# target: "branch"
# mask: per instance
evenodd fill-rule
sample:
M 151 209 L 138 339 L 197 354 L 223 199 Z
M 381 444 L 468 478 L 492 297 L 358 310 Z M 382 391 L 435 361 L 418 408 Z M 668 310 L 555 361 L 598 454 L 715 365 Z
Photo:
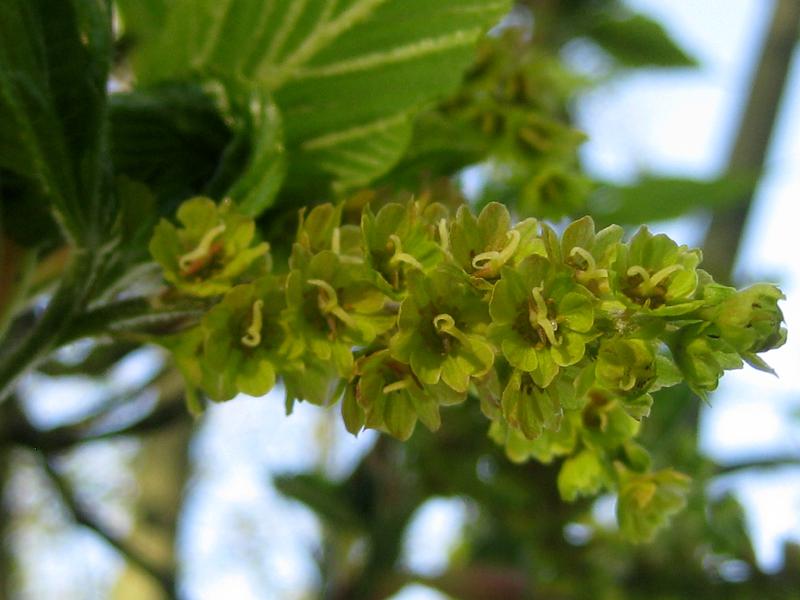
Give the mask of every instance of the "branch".
M 182 402 L 173 401 L 162 404 L 144 418 L 126 426 L 90 434 L 86 433 L 87 426 L 82 424 L 77 426 L 65 426 L 46 431 L 41 431 L 35 428 L 25 419 L 18 419 L 6 439 L 10 442 L 46 453 L 53 453 L 67 450 L 77 445 L 129 435 L 141 435 L 155 432 L 189 418 L 187 411 Z
M 777 456 L 769 458 L 750 460 L 722 465 L 717 465 L 714 473 L 716 476 L 727 475 L 743 471 L 756 469 L 765 470 L 787 467 L 800 467 L 800 456 L 794 455 L 789 455 L 785 456 Z
M 59 346 L 78 339 L 106 334 L 123 334 L 127 331 L 145 331 L 156 329 L 162 333 L 181 328 L 198 321 L 208 307 L 203 302 L 185 301 L 182 306 L 155 307 L 150 299 L 138 297 L 107 304 L 88 311 L 77 317 L 58 340 Z
M 726 170 L 730 173 L 761 173 L 764 169 L 765 157 L 775 129 L 777 115 L 794 51 L 800 32 L 800 0 L 777 0 L 758 65 L 750 87 L 750 93 L 729 158 Z M 753 202 L 753 194 L 743 198 L 735 206 L 715 212 L 704 242 L 704 266 L 720 283 L 729 283 L 745 225 L 748 219 Z
M 176 599 L 174 574 L 172 572 L 164 571 L 135 549 L 129 546 L 116 535 L 110 532 L 106 527 L 95 520 L 88 510 L 81 506 L 74 494 L 70 485 L 58 472 L 47 455 L 43 453 L 41 456 L 43 469 L 60 495 L 64 505 L 68 509 L 76 523 L 93 531 L 121 554 L 128 562 L 144 571 L 156 580 L 168 597 Z
M 58 289 L 50 300 L 45 311 L 25 337 L 15 344 L 8 334 L 0 341 L 0 348 L 4 352 L 0 357 L 0 402 L 5 401 L 12 392 L 19 377 L 32 368 L 49 354 L 55 348 L 60 337 L 78 313 L 83 309 L 94 278 L 98 259 L 95 253 L 88 250 L 78 250 L 69 269 L 62 280 Z

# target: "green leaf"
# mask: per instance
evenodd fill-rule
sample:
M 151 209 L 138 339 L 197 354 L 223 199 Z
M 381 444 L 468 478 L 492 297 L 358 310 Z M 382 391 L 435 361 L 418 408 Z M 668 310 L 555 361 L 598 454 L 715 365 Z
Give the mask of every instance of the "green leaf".
M 8 170 L 23 178 L 32 202 L 45 201 L 53 207 L 66 234 L 81 243 L 95 245 L 107 235 L 115 214 L 115 206 L 106 193 L 107 167 L 105 156 L 106 81 L 110 58 L 110 20 L 105 3 L 97 0 L 66 0 L 55 2 L 40 0 L 6 0 L 0 4 L 0 169 Z
M 162 215 L 171 215 L 180 201 L 203 192 L 209 182 L 209 175 L 215 172 L 223 151 L 231 139 L 231 132 L 218 113 L 212 99 L 196 86 L 186 85 L 171 85 L 149 90 L 114 94 L 110 98 L 111 148 L 115 172 L 149 185 L 159 201 Z
M 250 136 L 253 142 L 248 163 L 233 187 L 227 193 L 237 204 L 240 212 L 255 217 L 271 206 L 284 180 L 286 173 L 286 163 L 280 114 L 274 103 L 267 97 L 255 97 L 250 104 L 252 113 L 249 117 Z
M 717 209 L 737 202 L 751 194 L 758 178 L 752 175 L 730 175 L 719 179 L 707 181 L 681 178 L 667 178 L 647 176 L 635 184 L 624 186 L 618 186 L 607 184 L 600 187 L 589 200 L 589 211 L 597 217 L 607 223 L 630 224 L 641 224 L 646 222 L 676 218 L 701 209 Z
M 315 512 L 318 517 L 339 529 L 351 530 L 364 530 L 364 524 L 356 509 L 350 503 L 345 492 L 341 486 L 315 474 L 282 475 L 273 479 L 273 485 L 284 495 L 299 501 Z
M 222 4 L 213 0 L 179 0 L 172 3 L 158 31 L 140 32 L 140 45 L 134 57 L 135 70 L 144 83 L 188 78 L 221 79 L 234 93 L 256 89 L 271 93 L 284 115 L 285 137 L 291 165 L 290 179 L 295 186 L 305 186 L 312 180 L 329 177 L 345 188 L 363 185 L 387 171 L 400 157 L 410 138 L 412 111 L 455 90 L 473 55 L 473 46 L 483 31 L 496 23 L 509 7 L 509 1 L 455 0 L 344 0 L 279 0 L 269 5 L 259 0 L 233 0 Z M 121 0 L 123 16 L 137 12 L 136 0 Z M 153 20 L 134 15 L 134 27 L 154 26 Z
M 587 33 L 591 39 L 623 66 L 628 67 L 690 67 L 697 66 L 697 61 L 682 48 L 671 37 L 661 24 L 641 14 L 635 14 L 622 19 L 608 18 L 598 18 L 593 21 Z

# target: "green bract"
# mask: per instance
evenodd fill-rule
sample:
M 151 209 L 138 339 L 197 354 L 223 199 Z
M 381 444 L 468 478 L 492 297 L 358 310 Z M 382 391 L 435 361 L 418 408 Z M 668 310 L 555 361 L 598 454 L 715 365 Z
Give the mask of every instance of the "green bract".
M 344 262 L 360 262 L 362 252 L 361 245 L 361 236 L 357 227 L 353 225 L 341 225 L 342 210 L 343 206 L 327 203 L 314 207 L 306 216 L 305 209 L 300 210 L 295 250 L 292 257 L 296 263 L 301 249 L 306 252 L 301 253 L 307 257 L 323 250 L 330 250 L 341 256 Z
M 560 426 L 562 414 L 562 408 L 556 385 L 551 385 L 545 388 L 539 387 L 533 380 L 530 373 L 515 369 L 512 373 L 502 395 L 502 405 L 503 415 L 507 423 L 513 428 L 519 430 L 528 439 L 536 439 L 545 430 L 557 430 Z
M 212 399 L 219 401 L 228 400 L 240 392 L 258 397 L 268 392 L 276 382 L 276 366 L 287 358 L 279 354 L 287 339 L 280 317 L 285 304 L 285 295 L 275 276 L 265 276 L 250 284 L 236 286 L 226 294 L 224 298 L 206 314 L 202 322 L 204 337 L 204 349 L 202 362 L 203 386 Z
M 782 346 L 786 342 L 787 330 L 782 326 L 783 315 L 777 301 L 786 298 L 775 286 L 767 284 L 758 284 L 744 290 L 733 293 L 730 297 L 720 304 L 712 320 L 718 327 L 720 336 L 727 342 L 747 361 L 754 366 L 763 370 L 772 370 L 755 354 Z
M 230 203 L 225 202 L 218 206 L 211 199 L 199 197 L 184 202 L 178 210 L 177 219 L 184 227 L 178 228 L 163 218 L 156 227 L 149 246 L 150 252 L 157 262 L 162 266 L 165 279 L 186 294 L 203 297 L 223 294 L 247 274 L 251 278 L 269 271 L 268 246 L 265 242 L 251 247 L 255 233 L 255 224 L 252 219 L 236 212 Z
M 663 526 L 674 513 L 682 509 L 686 502 L 689 480 L 687 476 L 670 469 L 644 474 L 633 473 L 617 463 L 617 472 L 619 480 L 619 498 L 617 504 L 617 515 L 621 531 L 632 541 L 642 542 L 651 540 L 659 528 Z
M 627 245 L 621 245 L 613 267 L 617 277 L 613 286 L 621 300 L 629 307 L 638 311 L 644 311 L 649 315 L 662 317 L 683 315 L 703 305 L 703 301 L 695 298 L 698 285 L 697 267 L 701 259 L 701 251 L 680 246 L 664 234 L 652 235 L 646 227 L 642 227 Z
M 671 346 L 676 361 L 687 383 L 696 394 L 705 399 L 708 392 L 715 390 L 721 377 L 725 370 L 738 369 L 743 366 L 742 360 L 729 344 L 722 338 L 718 327 L 710 323 L 698 323 L 687 326 L 680 330 Z
M 379 289 L 374 272 L 363 264 L 344 263 L 334 251 L 324 250 L 313 256 L 304 267 L 290 270 L 286 284 L 287 307 L 285 314 L 288 326 L 300 345 L 313 356 L 312 360 L 333 361 L 342 377 L 350 377 L 353 365 L 352 346 L 369 344 L 380 334 L 392 328 L 396 318 L 386 308 L 387 296 Z
M 534 382 L 540 387 L 547 387 L 561 368 L 577 363 L 583 358 L 587 342 L 593 338 L 591 331 L 594 321 L 593 296 L 586 288 L 574 282 L 569 272 L 557 268 L 543 256 L 533 255 L 524 260 L 515 268 L 506 267 L 491 296 L 490 311 L 493 323 L 489 335 L 497 341 L 505 357 L 511 365 L 522 371 L 531 373 Z
M 432 385 L 441 381 L 457 392 L 467 392 L 471 377 L 480 377 L 488 372 L 494 362 L 494 349 L 484 335 L 489 318 L 487 307 L 480 294 L 461 270 L 445 265 L 441 265 L 426 277 L 414 273 L 409 279 L 408 295 L 402 303 L 398 320 L 398 333 L 393 337 L 390 345 L 393 356 L 398 360 L 410 365 L 413 372 L 422 383 Z
M 652 342 L 638 339 L 610 339 L 602 342 L 598 354 L 596 368 L 596 377 L 599 384 L 621 396 L 636 397 L 645 393 L 655 381 L 656 377 L 655 353 Z

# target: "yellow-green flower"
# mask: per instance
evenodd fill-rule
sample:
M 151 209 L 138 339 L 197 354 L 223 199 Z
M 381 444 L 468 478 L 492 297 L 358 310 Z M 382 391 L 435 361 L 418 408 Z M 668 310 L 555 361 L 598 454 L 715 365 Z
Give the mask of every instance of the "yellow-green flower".
M 183 227 L 177 228 L 164 218 L 157 225 L 149 247 L 152 256 L 162 266 L 165 279 L 186 294 L 203 297 L 223 294 L 245 276 L 255 277 L 269 271 L 268 245 L 264 243 L 253 244 L 255 233 L 255 222 L 250 218 L 236 212 L 228 202 L 218 206 L 208 198 L 199 197 L 185 201 L 178 210 L 177 217 Z

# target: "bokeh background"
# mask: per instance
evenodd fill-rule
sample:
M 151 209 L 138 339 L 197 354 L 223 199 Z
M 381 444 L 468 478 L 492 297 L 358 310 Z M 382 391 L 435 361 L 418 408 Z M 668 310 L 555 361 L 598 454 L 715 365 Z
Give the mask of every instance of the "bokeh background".
M 313 473 L 335 483 L 346 480 L 381 441 L 373 431 L 354 438 L 345 432 L 337 412 L 301 404 L 286 418 L 281 389 L 263 398 L 242 398 L 210 409 L 193 431 L 188 424 L 142 437 L 135 435 L 84 444 L 59 456 L 58 468 L 75 486 L 80 510 L 67 506 L 35 455 L 15 449 L 5 490 L 6 554 L 19 599 L 149 598 L 154 586 L 95 531 L 74 522 L 81 510 L 90 511 L 115 535 L 138 535 L 140 546 L 158 553 L 176 526 L 180 588 L 187 597 L 201 599 L 315 598 L 338 551 L 357 562 L 359 542 L 331 535 L 324 515 L 336 514 L 337 506 L 311 508 L 286 496 L 304 496 L 292 474 Z M 788 298 L 782 305 L 790 333 L 788 344 L 765 357 L 780 375 L 776 379 L 748 368 L 727 375 L 708 405 L 699 407 L 699 437 L 685 439 L 718 467 L 700 478 L 708 498 L 720 500 L 731 494 L 743 507 L 744 524 L 755 554 L 751 557 L 716 552 L 709 538 L 705 554 L 693 557 L 716 583 L 744 583 L 764 577 L 778 581 L 789 560 L 800 561 L 787 542 L 800 542 L 800 341 L 794 330 L 800 321 L 800 208 L 800 61 L 793 60 L 760 182 L 735 264 L 737 283 L 764 280 L 780 283 Z M 660 22 L 675 40 L 700 62 L 697 68 L 618 70 L 595 44 L 577 39 L 563 46 L 561 57 L 574 71 L 601 81 L 576 97 L 573 108 L 576 123 L 588 136 L 580 155 L 592 178 L 622 185 L 638 181 L 644 174 L 714 180 L 725 170 L 775 3 L 763 0 L 627 0 L 627 6 Z M 164 358 L 157 349 L 142 349 L 126 357 L 101 380 L 30 375 L 23 384 L 24 412 L 37 429 L 50 429 L 78 421 L 111 396 L 120 400 L 113 419 L 132 422 L 156 403 L 155 393 L 128 395 L 161 372 Z M 477 501 L 457 493 L 430 496 L 415 509 L 402 541 L 401 562 L 417 578 L 392 597 L 405 600 L 430 600 L 449 597 L 425 583 L 447 573 L 485 521 Z M 584 553 L 602 528 L 613 530 L 613 499 L 603 497 L 590 508 L 596 524 L 570 523 L 562 530 L 566 547 Z M 666 232 L 681 243 L 700 245 L 710 224 L 710 213 L 700 210 L 676 220 L 651 223 L 652 230 Z M 478 195 L 486 172 L 479 167 L 463 174 L 466 192 Z M 503 470 L 488 456 L 472 473 L 488 482 Z M 140 514 L 143 501 L 174 507 L 175 514 Z M 80 343 L 63 351 L 65 361 L 77 360 L 92 348 Z M 596 564 L 641 560 L 629 554 L 624 559 L 608 554 Z M 774 586 L 793 598 L 789 582 Z M 727 547 L 748 547 L 747 539 L 730 542 Z M 741 536 L 733 525 L 720 535 Z M 192 434 L 188 457 L 180 448 Z M 674 522 L 694 519 L 683 513 Z M 619 547 L 609 542 L 603 552 Z

